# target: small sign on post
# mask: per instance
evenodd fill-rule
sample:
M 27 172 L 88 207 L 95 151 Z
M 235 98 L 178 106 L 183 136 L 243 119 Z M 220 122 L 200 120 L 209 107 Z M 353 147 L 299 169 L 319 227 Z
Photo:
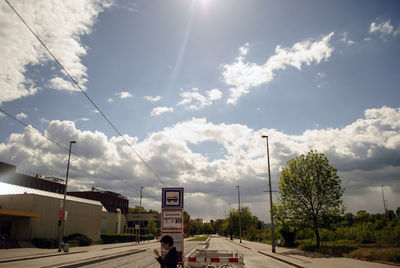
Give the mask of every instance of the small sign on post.
M 161 226 L 162 236 L 167 235 L 171 236 L 173 239 L 175 247 L 178 253 L 178 264 L 183 265 L 184 241 L 184 220 L 183 216 L 184 202 L 184 188 L 162 188 L 162 213 Z M 162 247 L 162 252 L 166 253 L 164 249 Z
M 60 210 L 58 215 L 58 219 L 61 220 L 67 220 L 67 213 L 68 215 L 67 211 L 63 210 Z

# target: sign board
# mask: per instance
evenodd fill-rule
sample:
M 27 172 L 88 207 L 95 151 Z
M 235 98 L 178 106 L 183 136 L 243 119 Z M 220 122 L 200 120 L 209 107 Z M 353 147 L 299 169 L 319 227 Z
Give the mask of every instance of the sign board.
M 163 188 L 162 193 L 162 208 L 178 208 L 183 209 L 183 188 Z
M 58 219 L 61 220 L 67 220 L 67 213 L 68 215 L 67 211 L 63 210 L 60 210 L 58 215 Z
M 184 240 L 184 234 L 183 236 L 184 226 L 183 210 L 184 206 L 184 188 L 162 188 L 162 213 L 161 226 L 162 236 L 167 235 L 171 236 L 174 242 L 174 246 L 178 252 L 178 264 L 183 264 Z M 162 253 L 166 253 L 162 247 Z

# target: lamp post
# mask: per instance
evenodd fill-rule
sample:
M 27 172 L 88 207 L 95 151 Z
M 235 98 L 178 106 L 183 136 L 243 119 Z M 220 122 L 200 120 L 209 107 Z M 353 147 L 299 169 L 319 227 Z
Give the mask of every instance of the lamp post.
M 273 211 L 272 191 L 271 184 L 270 166 L 269 151 L 268 136 L 264 135 L 261 137 L 266 139 L 267 147 L 267 152 L 268 170 L 269 187 L 270 203 L 270 213 L 272 232 L 272 253 L 275 253 L 275 243 L 274 230 Z
M 242 243 L 241 234 L 241 217 L 240 202 L 240 188 L 241 187 L 237 186 L 236 187 L 238 191 L 238 199 L 239 215 L 239 229 L 240 243 Z
M 65 211 L 66 203 L 66 196 L 68 180 L 69 170 L 70 163 L 71 149 L 73 143 L 76 143 L 76 141 L 70 141 L 69 151 L 68 162 L 67 166 L 66 179 L 64 191 L 64 195 L 62 208 L 63 218 L 61 219 L 59 219 L 59 235 L 58 252 L 61 252 L 61 248 L 62 240 L 64 234 L 65 226 L 65 221 L 66 215 L 67 215 Z M 61 226 L 61 231 L 60 229 Z
M 230 220 L 230 239 L 233 240 L 233 236 L 232 225 L 232 214 L 231 203 L 229 203 L 230 208 L 230 212 L 229 216 Z

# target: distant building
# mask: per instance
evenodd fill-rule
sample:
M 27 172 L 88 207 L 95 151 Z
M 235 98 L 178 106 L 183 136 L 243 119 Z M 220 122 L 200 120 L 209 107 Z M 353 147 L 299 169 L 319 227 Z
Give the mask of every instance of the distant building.
M 63 194 L 56 193 L 0 182 L 0 235 L 6 239 L 22 241 L 29 241 L 34 238 L 41 238 L 58 239 L 58 214 L 64 197 Z M 71 196 L 66 196 L 66 209 L 68 212 L 65 235 L 69 235 L 75 233 L 80 233 L 86 235 L 95 242 L 99 241 L 103 214 L 105 210 L 100 202 Z
M 146 228 L 151 219 L 156 223 L 157 229 L 157 235 L 160 235 L 161 225 L 161 215 L 156 213 L 145 212 L 141 213 L 129 213 L 125 215 L 127 223 L 127 227 L 126 232 L 131 234 L 135 234 L 139 231 L 136 231 L 135 226 L 139 226 L 140 234 L 142 235 L 146 234 Z
M 37 174 L 33 177 L 28 175 L 22 174 L 16 172 L 16 166 L 1 162 L 0 161 L 0 182 L 3 182 L 21 186 L 42 190 L 57 193 L 64 193 L 65 186 L 64 181 L 65 180 L 54 177 L 42 177 Z
M 128 213 L 129 201 L 126 197 L 118 193 L 113 192 L 109 191 L 105 191 L 92 187 L 92 191 L 69 192 L 66 193 L 69 195 L 84 198 L 92 200 L 100 201 L 102 205 L 106 208 L 108 212 L 116 212 L 117 208 L 121 209 L 121 212 L 124 214 Z

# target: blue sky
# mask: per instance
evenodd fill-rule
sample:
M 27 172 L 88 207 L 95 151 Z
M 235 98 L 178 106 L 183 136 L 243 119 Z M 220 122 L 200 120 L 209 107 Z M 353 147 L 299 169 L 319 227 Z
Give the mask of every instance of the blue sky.
M 265 186 L 265 145 L 259 137 L 263 133 L 271 135 L 273 185 L 279 180 L 279 169 L 288 159 L 313 148 L 327 154 L 333 165 L 337 167 L 347 190 L 344 197 L 345 203 L 352 212 L 369 207 L 378 212 L 382 204 L 369 202 L 367 196 L 377 191 L 371 184 L 372 177 L 380 176 L 381 180 L 376 186 L 386 184 L 388 199 L 395 210 L 400 205 L 398 176 L 399 162 L 389 160 L 400 158 L 399 124 L 399 98 L 400 21 L 398 1 L 226 1 L 219 0 L 143 1 L 87 1 L 82 5 L 80 1 L 60 2 L 50 5 L 45 2 L 10 1 L 105 114 L 127 138 L 162 179 L 163 183 L 153 176 L 129 148 L 120 146 L 116 134 L 89 102 L 72 84 L 5 3 L 1 3 L 0 57 L 4 64 L 0 71 L 1 94 L 0 107 L 44 134 L 64 143 L 79 136 L 76 151 L 86 156 L 86 160 L 76 160 L 72 187 L 83 189 L 92 185 L 122 192 L 130 198 L 132 206 L 137 202 L 137 189 L 144 184 L 151 196 L 158 196 L 158 188 L 166 184 L 186 186 L 189 200 L 195 200 L 189 209 L 198 217 L 222 217 L 228 202 L 235 202 L 230 193 L 240 181 L 251 197 L 243 198 L 261 219 L 268 219 L 264 216 L 266 196 L 259 188 Z M 12 163 L 24 169 L 63 177 L 65 154 L 56 150 L 6 116 L 0 118 L 0 160 Z M 95 163 L 122 179 L 111 184 L 106 175 L 84 162 Z M 202 203 L 214 199 L 215 208 L 204 212 Z M 148 199 L 148 207 L 157 208 L 157 201 Z M 366 169 L 367 163 L 374 163 L 372 168 Z M 128 191 L 128 185 L 136 190 Z

